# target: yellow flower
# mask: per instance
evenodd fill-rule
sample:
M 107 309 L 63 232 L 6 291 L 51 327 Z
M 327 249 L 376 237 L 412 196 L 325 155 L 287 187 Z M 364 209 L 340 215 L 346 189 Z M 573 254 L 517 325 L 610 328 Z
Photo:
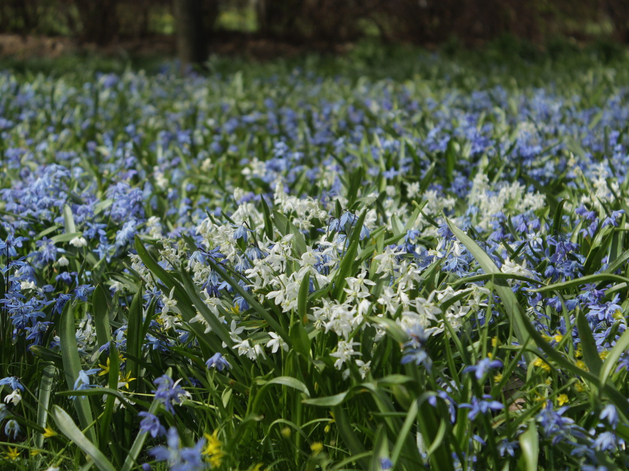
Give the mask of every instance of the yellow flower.
M 495 347 L 499 345 L 499 341 L 498 337 L 493 337 L 491 340 L 492 347 Z
M 126 375 L 119 371 L 119 375 L 118 388 L 124 387 L 129 388 L 129 383 L 132 381 L 136 380 L 136 378 L 131 378 L 131 371 L 129 371 Z
M 575 354 L 576 358 L 581 358 L 583 356 L 583 352 L 582 345 L 580 344 L 578 344 L 577 349 Z
M 291 437 L 291 435 L 292 431 L 291 431 L 290 427 L 283 427 L 281 431 L 282 436 L 287 439 Z
M 316 442 L 312 444 L 311 447 L 312 452 L 316 455 L 320 453 L 323 450 L 324 446 L 321 442 Z
M 569 397 L 565 394 L 560 394 L 557 398 L 558 405 L 561 406 L 569 402 Z
M 547 372 L 549 372 L 552 370 L 551 369 L 550 365 L 540 358 L 536 358 L 538 359 L 534 360 L 533 365 L 536 367 L 541 368 Z
M 5 457 L 10 460 L 13 461 L 17 460 L 19 458 L 20 454 L 17 447 L 9 447 L 7 452 L 5 452 Z
M 207 441 L 207 443 L 202 453 L 202 454 L 207 456 L 210 463 L 212 467 L 220 467 L 224 453 L 221 448 L 222 447 L 222 443 L 218 437 L 218 430 L 216 430 L 211 434 L 205 433 L 204 435 Z
M 609 355 L 609 351 L 608 350 L 604 350 L 600 352 L 599 355 L 601 359 L 601 360 L 605 360 L 608 355 Z
M 57 434 L 53 429 L 49 427 L 45 427 L 43 436 L 46 438 L 50 438 L 56 436 Z
M 576 366 L 586 371 L 589 371 L 585 362 L 581 360 L 577 360 L 575 364 L 576 364 Z
M 545 381 L 545 384 L 550 386 L 552 383 L 552 378 L 548 377 Z
M 497 383 L 501 382 L 503 378 L 503 374 L 501 373 L 497 373 L 493 378 L 495 383 Z
M 234 304 L 231 308 L 232 313 L 236 315 L 238 315 L 240 313 L 240 309 L 238 305 L 236 304 Z
M 332 425 L 335 421 L 335 419 L 333 413 L 330 413 L 330 414 L 332 418 L 325 427 L 324 430 L 325 433 L 329 433 L 332 427 Z
M 107 358 L 106 365 L 99 364 L 99 367 L 103 370 L 97 374 L 100 376 L 102 376 L 108 374 L 110 370 L 110 358 Z
M 553 336 L 553 339 L 556 341 L 554 342 L 560 343 L 563 339 L 564 336 L 561 334 L 557 334 Z
M 31 449 L 30 451 L 30 455 L 34 457 L 35 456 L 39 455 L 40 454 L 40 450 L 38 449 Z

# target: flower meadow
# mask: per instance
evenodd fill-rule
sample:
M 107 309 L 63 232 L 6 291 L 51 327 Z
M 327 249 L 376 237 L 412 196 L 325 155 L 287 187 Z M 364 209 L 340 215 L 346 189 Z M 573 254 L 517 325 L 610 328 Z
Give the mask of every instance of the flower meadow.
M 498 67 L 481 72 L 462 69 L 437 56 L 420 56 L 418 72 L 404 79 L 329 74 L 314 67 L 273 69 L 252 65 L 249 70 L 182 77 L 169 70 L 153 75 L 128 70 L 118 75 L 85 71 L 58 76 L 0 73 L 0 267 L 0 444 L 2 469 L 65 470 L 321 470 L 625 469 L 629 467 L 628 303 L 629 91 L 620 72 L 601 64 L 560 71 L 545 83 L 520 82 Z

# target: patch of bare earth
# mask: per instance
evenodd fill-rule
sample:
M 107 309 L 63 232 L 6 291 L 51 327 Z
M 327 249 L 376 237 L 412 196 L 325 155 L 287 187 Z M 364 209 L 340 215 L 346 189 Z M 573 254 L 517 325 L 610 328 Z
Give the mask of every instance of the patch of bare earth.
M 82 42 L 66 37 L 24 36 L 12 34 L 0 34 L 0 58 L 11 58 L 21 60 L 40 57 L 57 58 L 64 55 L 97 53 L 107 56 L 120 57 L 131 56 L 153 56 L 174 57 L 176 53 L 176 42 L 174 36 L 157 36 L 140 39 L 120 39 L 103 46 Z M 215 34 L 209 44 L 209 53 L 224 56 L 242 56 L 252 59 L 267 60 L 279 57 L 294 57 L 304 53 L 313 51 L 342 54 L 351 49 L 352 44 L 333 44 L 322 42 L 301 42 L 297 44 L 279 40 L 258 37 L 251 35 L 226 32 Z

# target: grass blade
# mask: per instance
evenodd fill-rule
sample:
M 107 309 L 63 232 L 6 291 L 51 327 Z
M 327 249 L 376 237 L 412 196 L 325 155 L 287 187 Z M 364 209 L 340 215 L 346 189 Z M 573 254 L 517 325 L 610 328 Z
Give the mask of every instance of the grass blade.
M 47 365 L 42 371 L 42 375 L 40 383 L 38 397 L 37 420 L 37 425 L 44 429 L 47 425 L 48 411 L 50 402 L 51 392 L 55 371 L 56 369 L 54 365 Z M 43 433 L 39 432 L 35 434 L 35 447 L 39 449 L 43 448 L 44 440 Z
M 519 438 L 520 446 L 522 450 L 522 456 L 521 460 L 523 461 L 525 471 L 538 471 L 539 442 L 539 438 L 535 422 L 530 420 L 527 429 Z
M 530 337 L 524 324 L 524 314 L 518 303 L 515 295 L 506 281 L 506 280 L 499 278 L 494 279 L 495 288 L 503 303 L 507 314 L 510 320 L 513 325 L 516 337 L 520 345 L 526 345 Z M 490 257 L 468 236 L 461 230 L 453 224 L 450 220 L 446 219 L 448 226 L 453 233 L 470 252 L 474 257 L 482 268 L 488 274 L 502 274 Z M 527 362 L 531 361 L 531 355 L 527 354 Z
M 76 425 L 68 414 L 60 406 L 54 406 L 51 414 L 55 421 L 60 431 L 77 446 L 88 456 L 92 459 L 97 468 L 102 471 L 117 471 L 106 457 L 83 433 Z
M 79 356 L 75 330 L 73 304 L 69 301 L 62 312 L 59 331 L 60 343 L 60 347 L 64 372 L 69 389 L 74 389 L 74 385 L 82 368 Z M 78 396 L 74 400 L 74 404 L 78 415 L 81 426 L 86 432 L 91 443 L 96 443 L 96 433 L 91 427 L 93 419 L 88 397 Z
M 94 323 L 97 335 L 98 347 L 101 347 L 110 341 L 110 334 L 109 313 L 111 306 L 107 293 L 101 284 L 98 284 L 95 289 L 92 296 L 92 305 L 94 313 Z

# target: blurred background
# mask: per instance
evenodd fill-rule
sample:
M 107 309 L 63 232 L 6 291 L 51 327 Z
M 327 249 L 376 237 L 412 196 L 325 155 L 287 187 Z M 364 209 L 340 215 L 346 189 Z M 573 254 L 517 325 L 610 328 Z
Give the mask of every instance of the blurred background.
M 178 57 L 185 63 L 201 63 L 212 53 L 248 55 L 259 58 L 270 56 L 298 54 L 304 51 L 342 52 L 363 41 L 391 44 L 408 44 L 431 48 L 477 47 L 497 40 L 512 46 L 517 43 L 521 54 L 527 47 L 532 55 L 535 50 L 597 42 L 616 48 L 629 43 L 629 0 L 90 0 L 0 0 L 0 56 L 18 58 L 35 56 L 56 57 L 70 53 L 97 52 L 116 55 L 139 54 Z

